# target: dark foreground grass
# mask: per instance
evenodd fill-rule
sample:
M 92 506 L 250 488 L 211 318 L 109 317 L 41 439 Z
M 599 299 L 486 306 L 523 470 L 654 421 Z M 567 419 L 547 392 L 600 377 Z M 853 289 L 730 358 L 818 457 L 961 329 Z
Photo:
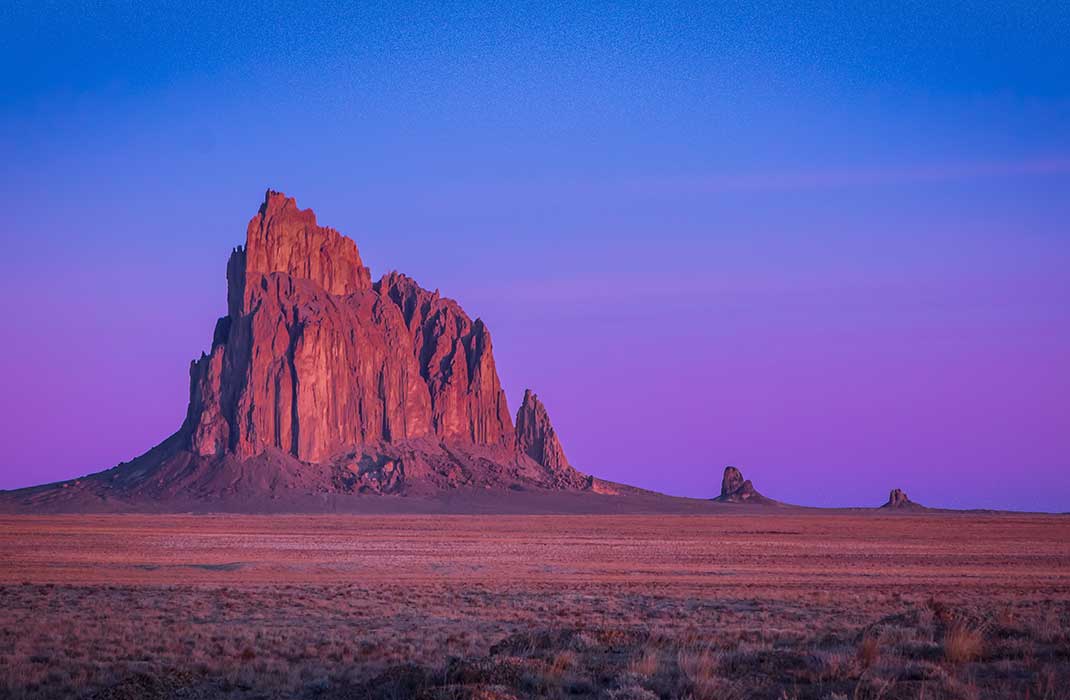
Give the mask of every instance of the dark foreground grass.
M 26 585 L 0 588 L 5 623 L 0 642 L 0 697 L 15 698 L 496 698 L 717 699 L 767 698 L 771 700 L 1070 698 L 1070 605 L 1039 600 L 989 606 L 892 596 L 855 596 L 841 604 L 818 596 L 794 602 L 743 599 L 697 604 L 684 598 L 627 594 L 611 601 L 589 592 L 534 591 L 526 597 L 513 592 L 478 591 L 452 598 L 445 590 L 419 588 L 409 591 L 376 592 L 357 587 L 263 587 L 256 589 L 77 587 Z M 38 610 L 14 621 L 11 610 Z

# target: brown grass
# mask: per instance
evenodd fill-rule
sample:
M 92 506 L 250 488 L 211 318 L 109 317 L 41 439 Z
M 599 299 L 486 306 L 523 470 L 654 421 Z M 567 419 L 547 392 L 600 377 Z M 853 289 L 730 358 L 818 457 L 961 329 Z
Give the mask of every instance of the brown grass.
M 633 659 L 629 666 L 630 672 L 644 678 L 649 678 L 654 676 L 660 668 L 661 651 L 656 647 L 652 646 L 647 646 L 642 652 Z
M 708 647 L 700 648 L 687 647 L 679 650 L 677 657 L 677 664 L 685 677 L 697 686 L 702 686 L 718 679 L 719 656 L 716 651 Z
M 858 658 L 864 668 L 869 668 L 875 664 L 880 654 L 880 641 L 877 637 L 866 635 L 860 642 L 857 653 Z
M 945 659 L 955 663 L 964 663 L 974 661 L 982 656 L 984 645 L 984 636 L 982 631 L 965 623 L 957 623 L 948 629 L 943 644 Z

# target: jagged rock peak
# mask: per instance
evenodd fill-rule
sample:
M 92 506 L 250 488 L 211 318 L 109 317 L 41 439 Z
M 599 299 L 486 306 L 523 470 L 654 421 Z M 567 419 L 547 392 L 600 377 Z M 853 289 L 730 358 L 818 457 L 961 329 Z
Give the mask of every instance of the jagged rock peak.
M 301 210 L 294 199 L 269 189 L 258 212 L 249 222 L 244 257 L 246 276 L 279 272 L 298 278 L 312 280 L 330 294 L 345 295 L 371 288 L 370 271 L 363 264 L 355 242 L 331 228 L 317 226 L 315 213 L 310 209 Z
M 765 497 L 756 490 L 751 481 L 744 478 L 740 470 L 733 466 L 727 466 L 724 470 L 721 487 L 721 494 L 714 500 L 730 503 L 742 503 L 746 502 L 767 504 L 775 502 Z
M 244 460 L 273 448 L 305 462 L 321 462 L 353 448 L 434 436 L 449 443 L 498 447 L 511 457 L 514 444 L 513 424 L 496 370 L 489 331 L 480 320 L 472 321 L 456 302 L 426 290 L 407 277 L 393 273 L 373 286 L 354 243 L 334 230 L 318 226 L 311 211 L 299 209 L 293 199 L 270 190 L 248 226 L 246 248 L 235 249 L 228 264 L 229 314 L 217 322 L 211 354 L 195 362 L 191 370 L 191 400 L 183 433 L 189 436 L 189 449 L 200 456 L 234 455 Z
M 392 271 L 375 284 L 374 289 L 380 297 L 393 303 L 399 310 L 412 336 L 413 349 L 420 373 L 429 387 L 432 409 L 432 426 L 435 433 L 445 438 L 470 440 L 477 443 L 510 447 L 513 443 L 513 425 L 494 362 L 491 335 L 481 319 L 471 320 L 457 302 L 421 287 L 411 277 Z
M 516 434 L 517 450 L 552 471 L 564 471 L 570 469 L 570 465 L 550 420 L 547 410 L 535 393 L 527 389 L 517 413 L 516 424 Z

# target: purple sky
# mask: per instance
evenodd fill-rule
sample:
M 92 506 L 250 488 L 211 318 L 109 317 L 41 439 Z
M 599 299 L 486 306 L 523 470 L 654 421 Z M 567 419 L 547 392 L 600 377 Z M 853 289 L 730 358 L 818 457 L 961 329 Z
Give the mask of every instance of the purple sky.
M 0 46 L 13 81 L 0 97 L 0 177 L 7 202 L 0 230 L 0 305 L 6 330 L 0 359 L 7 370 L 0 412 L 0 489 L 82 475 L 136 456 L 175 430 L 185 414 L 189 361 L 209 346 L 214 319 L 225 311 L 225 262 L 268 187 L 281 189 L 356 241 L 374 277 L 395 268 L 454 298 L 489 324 L 511 407 L 530 386 L 544 399 L 573 464 L 595 475 L 682 495 L 713 496 L 724 464 L 736 464 L 769 497 L 811 505 L 875 505 L 895 486 L 929 505 L 1070 511 L 1070 79 L 1059 55 L 1070 36 L 1066 8 L 1042 3 L 1030 9 L 920 6 L 909 14 L 882 2 L 822 14 L 795 4 L 590 4 L 581 12 L 536 5 L 507 13 L 469 2 L 434 11 L 402 3 L 354 14 L 338 7 L 265 2 L 237 16 L 224 9 L 39 7 L 16 2 Z

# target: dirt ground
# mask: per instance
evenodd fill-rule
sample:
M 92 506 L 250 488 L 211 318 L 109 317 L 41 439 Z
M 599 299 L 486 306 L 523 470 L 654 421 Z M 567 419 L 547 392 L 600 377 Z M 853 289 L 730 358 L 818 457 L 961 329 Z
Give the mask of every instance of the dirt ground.
M 1070 698 L 1070 517 L 961 514 L 893 515 L 865 514 L 726 514 L 721 515 L 457 516 L 0 516 L 0 697 L 193 698 L 578 698 L 655 699 L 1058 698 Z

